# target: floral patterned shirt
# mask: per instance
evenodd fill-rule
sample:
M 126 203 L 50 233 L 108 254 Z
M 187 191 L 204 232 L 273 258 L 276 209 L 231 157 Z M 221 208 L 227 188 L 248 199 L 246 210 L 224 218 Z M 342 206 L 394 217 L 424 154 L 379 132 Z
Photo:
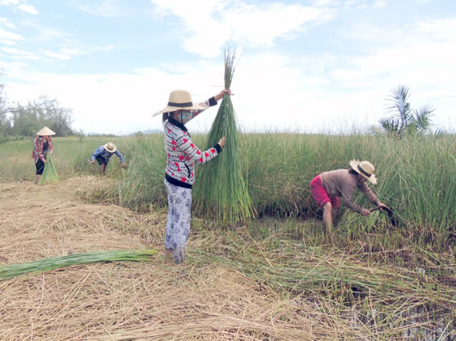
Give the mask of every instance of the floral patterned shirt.
M 191 188 L 195 181 L 195 163 L 203 164 L 215 158 L 221 151 L 221 146 L 217 144 L 205 151 L 200 150 L 193 142 L 190 134 L 184 125 L 170 117 L 164 124 L 165 141 L 165 148 L 167 155 L 167 164 L 165 169 L 167 181 L 180 187 Z M 208 108 L 217 104 L 217 102 L 212 96 L 212 98 L 200 104 L 206 109 L 198 110 L 192 110 L 192 117 L 187 122 L 195 117 Z
M 31 156 L 34 160 L 36 164 L 37 163 L 39 159 L 40 160 L 44 162 L 46 153 L 50 150 L 52 151 L 53 150 L 52 141 L 50 136 L 45 137 L 43 136 L 37 136 L 34 140 L 34 149 Z M 49 147 L 45 150 L 44 149 L 43 151 L 45 142 L 48 142 Z

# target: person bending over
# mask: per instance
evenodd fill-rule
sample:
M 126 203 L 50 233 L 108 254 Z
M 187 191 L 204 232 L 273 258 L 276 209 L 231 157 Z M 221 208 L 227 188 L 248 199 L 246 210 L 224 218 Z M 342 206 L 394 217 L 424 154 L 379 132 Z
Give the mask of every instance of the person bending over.
M 105 172 L 110 159 L 114 154 L 119 157 L 123 168 L 126 169 L 126 165 L 124 157 L 117 149 L 117 147 L 114 143 L 110 142 L 97 148 L 93 154 L 92 154 L 90 162 L 93 164 L 96 158 L 100 166 L 100 174 L 104 175 Z
M 332 235 L 332 228 L 339 208 L 341 204 L 340 198 L 342 198 L 345 206 L 354 211 L 366 217 L 372 212 L 355 204 L 353 201 L 355 190 L 359 189 L 370 201 L 378 206 L 387 208 L 371 190 L 366 183 L 368 181 L 376 185 L 377 180 L 374 174 L 375 170 L 374 166 L 368 161 L 351 160 L 349 164 L 351 169 L 338 169 L 325 172 L 318 175 L 311 181 L 310 185 L 311 193 L 318 206 L 323 207 L 323 221 L 328 232 Z

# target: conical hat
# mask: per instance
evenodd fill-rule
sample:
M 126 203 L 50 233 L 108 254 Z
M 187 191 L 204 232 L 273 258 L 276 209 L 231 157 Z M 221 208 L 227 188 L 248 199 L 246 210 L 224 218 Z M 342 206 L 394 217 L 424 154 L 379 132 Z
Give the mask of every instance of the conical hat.
M 42 128 L 39 132 L 38 130 L 37 135 L 42 136 L 46 136 L 55 135 L 56 133 L 52 131 L 52 130 L 47 127 Z

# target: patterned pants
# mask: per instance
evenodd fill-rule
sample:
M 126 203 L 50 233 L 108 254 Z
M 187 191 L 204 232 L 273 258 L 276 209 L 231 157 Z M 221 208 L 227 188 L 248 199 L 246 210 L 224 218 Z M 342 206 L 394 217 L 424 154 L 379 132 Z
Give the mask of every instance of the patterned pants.
M 184 262 L 184 253 L 190 230 L 191 211 L 192 193 L 192 189 L 185 188 L 170 184 L 165 178 L 165 184 L 168 195 L 168 212 L 165 241 L 165 249 L 173 251 L 175 264 L 178 264 Z

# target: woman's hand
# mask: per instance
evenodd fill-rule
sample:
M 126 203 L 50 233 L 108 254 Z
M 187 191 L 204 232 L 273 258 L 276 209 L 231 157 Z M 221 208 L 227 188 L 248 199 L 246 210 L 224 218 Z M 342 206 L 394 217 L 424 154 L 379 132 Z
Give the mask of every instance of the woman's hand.
M 223 149 L 225 145 L 225 137 L 222 137 L 219 141 L 218 143 L 222 148 Z
M 370 215 L 371 212 L 368 210 L 363 208 L 361 212 L 362 217 L 363 216 L 367 216 Z
M 381 209 L 391 210 L 389 207 L 381 202 L 379 202 L 377 206 Z
M 228 95 L 232 95 L 231 90 L 223 89 L 225 90 L 222 90 L 219 94 L 214 96 L 215 100 L 218 101 L 223 98 L 224 94 L 227 93 Z

